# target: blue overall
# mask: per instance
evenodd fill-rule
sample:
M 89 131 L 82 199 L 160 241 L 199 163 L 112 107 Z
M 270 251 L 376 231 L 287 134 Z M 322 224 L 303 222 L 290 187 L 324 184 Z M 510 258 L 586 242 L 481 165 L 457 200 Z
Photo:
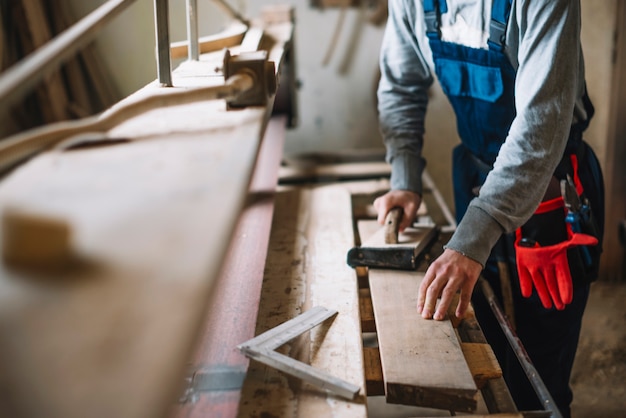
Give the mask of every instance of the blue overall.
M 448 12 L 445 0 L 423 0 L 426 28 L 438 79 L 456 114 L 461 144 L 453 150 L 453 179 L 457 221 L 461 220 L 478 187 L 483 184 L 515 117 L 514 90 L 516 71 L 503 51 L 507 24 L 512 0 L 493 0 L 488 49 L 478 49 L 443 41 L 439 30 L 441 14 Z M 529 298 L 521 297 L 515 266 L 515 256 L 511 238 L 504 235 L 493 250 L 483 273 L 497 294 L 501 295 L 497 260 L 506 261 L 510 267 L 516 319 L 516 332 L 550 392 L 563 416 L 569 416 L 572 397 L 569 380 L 579 337 L 582 316 L 589 292 L 589 281 L 574 283 L 574 300 L 564 310 L 544 309 L 536 293 Z M 488 306 L 478 291 L 474 293 L 473 302 L 477 317 L 502 366 L 506 382 L 519 409 L 523 411 L 543 409 Z M 579 161 L 579 177 L 595 212 L 603 215 L 603 189 L 600 168 L 593 151 L 582 141 L 582 132 L 587 126 L 588 120 L 572 128 L 565 155 L 575 153 Z M 593 112 L 592 104 L 585 98 L 590 119 Z M 602 218 L 598 229 L 602 230 Z

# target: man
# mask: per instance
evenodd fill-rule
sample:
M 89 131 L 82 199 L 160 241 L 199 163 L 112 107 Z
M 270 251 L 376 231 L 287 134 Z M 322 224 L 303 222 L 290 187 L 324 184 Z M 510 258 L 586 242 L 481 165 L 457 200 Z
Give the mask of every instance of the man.
M 456 212 L 459 224 L 440 257 L 429 266 L 418 293 L 417 311 L 424 318 L 443 319 L 454 294 L 461 292 L 455 315 L 462 316 L 468 307 L 473 290 L 481 273 L 499 293 L 503 261 L 508 263 L 512 283 L 517 333 L 563 415 L 568 416 L 572 397 L 569 381 L 590 281 L 596 279 L 601 245 L 604 207 L 601 172 L 595 154 L 581 138 L 594 111 L 586 92 L 580 37 L 580 0 L 390 0 L 388 21 L 381 50 L 381 79 L 378 90 L 380 127 L 387 149 L 387 160 L 392 165 L 391 190 L 374 202 L 381 222 L 392 207 L 403 207 L 402 229 L 410 225 L 421 202 L 421 175 L 425 162 L 421 155 L 428 91 L 435 74 L 455 111 L 461 144 L 453 151 L 453 174 Z M 486 308 L 476 301 L 474 307 L 479 320 L 504 369 L 505 377 L 520 410 L 541 409 L 519 369 L 512 365 L 510 355 Z M 562 188 L 586 204 L 566 218 L 567 208 L 561 194 Z

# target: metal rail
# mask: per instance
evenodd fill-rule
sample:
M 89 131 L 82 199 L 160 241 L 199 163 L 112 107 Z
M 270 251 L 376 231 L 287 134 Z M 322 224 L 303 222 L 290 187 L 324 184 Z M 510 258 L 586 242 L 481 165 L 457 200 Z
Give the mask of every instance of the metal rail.
M 188 60 L 199 60 L 199 46 L 198 25 L 197 4 L 197 0 L 187 0 L 187 36 L 189 45 L 188 56 Z
M 172 87 L 172 72 L 170 50 L 169 27 L 169 0 L 154 0 L 156 41 L 157 47 L 157 73 L 160 84 L 164 87 Z
M 10 68 L 0 77 L 0 114 L 4 113 L 24 95 L 31 91 L 43 78 L 51 73 L 92 40 L 97 33 L 110 21 L 136 0 L 110 0 L 43 46 L 39 49 Z
M 563 418 L 559 411 L 553 398 L 544 383 L 519 339 L 513 330 L 507 318 L 504 314 L 489 283 L 486 279 L 480 278 L 479 280 L 482 291 L 493 313 L 516 356 L 529 381 L 544 409 L 549 413 L 551 418 Z

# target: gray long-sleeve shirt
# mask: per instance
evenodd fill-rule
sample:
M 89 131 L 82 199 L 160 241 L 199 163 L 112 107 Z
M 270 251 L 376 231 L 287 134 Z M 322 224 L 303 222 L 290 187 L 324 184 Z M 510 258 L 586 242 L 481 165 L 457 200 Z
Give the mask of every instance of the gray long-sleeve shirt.
M 515 94 L 516 115 L 491 171 L 480 191 L 480 196 L 473 200 L 453 236 L 446 246 L 484 264 L 501 233 L 514 231 L 532 215 L 544 194 L 551 177 L 563 154 L 572 124 L 587 118 L 582 101 L 585 87 L 584 66 L 580 42 L 580 0 L 514 0 L 506 32 L 506 53 L 516 71 Z M 389 17 L 382 44 L 380 63 L 382 75 L 378 90 L 378 107 L 381 131 L 387 148 L 387 159 L 392 167 L 391 188 L 421 192 L 421 174 L 426 163 L 421 156 L 424 132 L 424 121 L 428 99 L 427 90 L 434 80 L 432 58 L 426 35 L 421 0 L 389 0 Z M 491 0 L 447 0 L 448 12 L 442 15 L 441 28 L 443 40 L 477 48 L 487 48 L 491 10 Z M 429 132 L 428 140 L 436 141 L 437 132 Z

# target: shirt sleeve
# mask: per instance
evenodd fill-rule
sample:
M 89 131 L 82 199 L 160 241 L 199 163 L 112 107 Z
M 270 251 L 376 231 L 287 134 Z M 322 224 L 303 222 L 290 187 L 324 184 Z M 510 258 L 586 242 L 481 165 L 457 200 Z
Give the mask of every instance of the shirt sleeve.
M 516 56 L 518 66 L 515 87 L 516 116 L 490 173 L 480 191 L 480 195 L 471 202 L 465 215 L 446 247 L 460 252 L 484 265 L 492 248 L 502 232 L 511 232 L 527 221 L 536 209 L 542 198 L 555 169 L 561 159 L 567 143 L 576 104 L 584 91 L 584 74 L 580 41 L 580 1 L 562 0 L 543 2 L 520 0 L 514 2 L 507 37 L 520 38 Z
M 387 152 L 386 159 L 392 166 L 391 189 L 409 190 L 421 194 L 422 190 L 421 175 L 425 166 L 425 161 L 422 157 L 425 113 L 428 101 L 428 89 L 434 80 L 420 49 L 415 33 L 416 13 L 415 1 L 401 0 L 390 0 L 389 5 L 389 17 L 382 42 L 380 60 L 381 78 L 378 89 L 379 124 Z

